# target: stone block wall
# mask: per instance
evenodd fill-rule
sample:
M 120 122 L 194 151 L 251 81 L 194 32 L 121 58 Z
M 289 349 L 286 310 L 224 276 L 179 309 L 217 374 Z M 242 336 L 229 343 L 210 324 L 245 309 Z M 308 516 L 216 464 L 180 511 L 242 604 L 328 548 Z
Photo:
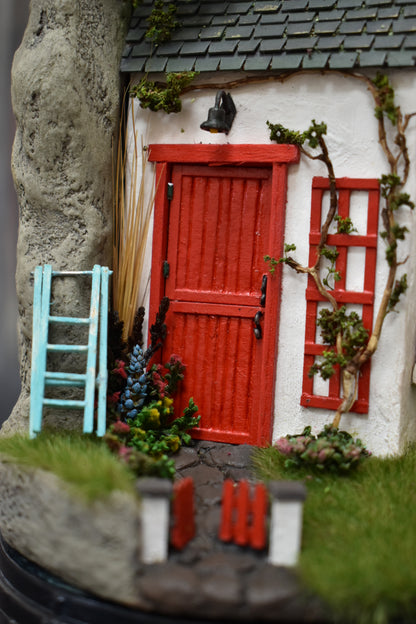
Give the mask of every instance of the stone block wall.
M 119 66 L 131 5 L 130 0 L 32 0 L 29 21 L 20 47 L 15 55 L 12 71 L 12 98 L 17 127 L 13 150 L 12 167 L 19 205 L 19 230 L 16 279 L 19 311 L 18 329 L 22 387 L 21 394 L 11 416 L 3 427 L 3 434 L 26 428 L 29 414 L 29 399 L 33 288 L 31 273 L 36 265 L 47 263 L 58 269 L 84 270 L 91 269 L 94 263 L 111 265 L 112 233 L 112 186 L 113 148 L 116 144 L 119 118 L 121 88 Z M 77 313 L 87 313 L 89 302 L 89 289 L 83 280 L 65 279 L 56 284 L 54 314 L 68 312 L 68 305 L 75 304 Z M 76 340 L 67 335 L 64 341 Z

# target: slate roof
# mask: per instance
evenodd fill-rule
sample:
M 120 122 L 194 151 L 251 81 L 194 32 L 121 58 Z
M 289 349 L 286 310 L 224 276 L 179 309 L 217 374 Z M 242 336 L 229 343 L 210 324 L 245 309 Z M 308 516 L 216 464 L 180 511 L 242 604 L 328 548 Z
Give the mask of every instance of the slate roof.
M 121 63 L 121 72 L 236 71 L 252 71 L 312 69 L 336 69 L 414 67 L 416 57 L 416 0 L 230 0 L 223 2 L 204 0 L 176 0 L 177 10 L 176 17 L 180 24 L 173 32 L 169 42 L 154 47 L 145 37 L 148 17 L 154 4 L 153 0 L 143 0 L 133 14 Z

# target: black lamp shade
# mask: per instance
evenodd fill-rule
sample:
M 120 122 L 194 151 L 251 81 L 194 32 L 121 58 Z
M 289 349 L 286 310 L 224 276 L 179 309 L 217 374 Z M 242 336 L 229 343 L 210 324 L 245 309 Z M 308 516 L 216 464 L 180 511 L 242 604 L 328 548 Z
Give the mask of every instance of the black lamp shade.
M 214 107 L 209 109 L 207 120 L 200 125 L 201 129 L 215 133 L 219 132 L 227 134 L 230 130 L 236 113 L 236 109 L 230 94 L 225 93 L 225 91 L 218 91 L 215 101 Z

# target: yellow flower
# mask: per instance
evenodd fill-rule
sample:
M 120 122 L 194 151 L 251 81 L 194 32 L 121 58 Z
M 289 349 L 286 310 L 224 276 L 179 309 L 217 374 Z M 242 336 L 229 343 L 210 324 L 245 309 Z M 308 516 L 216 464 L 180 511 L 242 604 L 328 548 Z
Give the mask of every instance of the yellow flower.
M 146 432 L 142 429 L 137 427 L 133 429 L 134 439 L 144 440 L 146 436 Z
M 168 397 L 164 397 L 163 401 L 164 407 L 170 408 L 169 407 L 172 405 L 173 401 L 174 400 Z
M 158 410 L 159 409 L 153 408 L 149 411 L 149 423 L 153 425 L 159 425 L 160 423 L 160 414 Z
M 167 441 L 170 450 L 174 453 L 179 449 L 180 445 L 180 440 L 179 436 L 175 435 L 171 436 L 167 439 Z

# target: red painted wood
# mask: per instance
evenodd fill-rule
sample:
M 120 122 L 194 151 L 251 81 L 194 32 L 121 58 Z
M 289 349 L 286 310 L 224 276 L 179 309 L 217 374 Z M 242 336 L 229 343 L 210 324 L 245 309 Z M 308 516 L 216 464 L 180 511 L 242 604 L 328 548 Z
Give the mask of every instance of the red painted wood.
M 251 547 L 258 550 L 262 550 L 266 547 L 267 539 L 267 529 L 266 525 L 268 506 L 268 496 L 267 489 L 264 483 L 257 483 L 255 486 L 251 506 L 252 520 L 250 530 L 250 543 Z
M 238 485 L 235 508 L 236 510 L 236 519 L 233 528 L 233 542 L 240 546 L 245 546 L 249 544 L 250 534 L 250 528 L 249 524 L 250 518 L 249 514 L 250 512 L 250 494 L 249 485 L 246 480 L 241 480 Z
M 226 317 L 231 316 L 242 319 L 249 318 L 251 321 L 256 311 L 258 311 L 259 307 L 258 305 L 253 305 L 253 296 L 248 300 L 252 305 L 234 305 L 227 303 L 211 303 L 208 301 L 204 302 L 200 300 L 209 297 L 204 297 L 204 293 L 201 294 L 199 303 L 195 297 L 187 300 L 172 300 L 172 309 L 177 313 L 187 314 L 191 310 L 193 314 L 202 315 L 206 314 Z M 228 297 L 223 298 L 228 302 Z M 218 299 L 214 297 L 214 302 Z M 238 300 L 238 296 L 234 297 Z
M 280 295 L 282 271 L 282 265 L 279 263 L 273 276 L 267 273 L 268 283 L 267 288 L 266 309 L 263 321 L 263 355 L 261 373 L 261 387 L 258 401 L 259 409 L 257 418 L 253 423 L 253 436 L 259 446 L 267 446 L 271 439 L 272 433 L 272 420 L 270 416 L 274 409 L 276 366 L 278 354 L 277 337 L 279 333 L 280 311 Z M 283 235 L 284 231 L 287 196 L 287 167 L 275 162 L 273 166 L 272 189 L 272 205 L 274 209 L 269 225 L 268 255 L 279 257 L 283 256 Z
M 257 341 L 254 337 L 253 316 L 259 310 L 261 280 L 267 268 L 262 257 L 268 253 L 276 255 L 282 247 L 286 198 L 287 166 L 276 162 L 298 157 L 297 150 L 269 150 L 267 146 L 242 146 L 241 150 L 231 146 L 180 146 L 151 146 L 150 160 L 169 162 L 202 162 L 209 160 L 209 164 L 240 163 L 252 156 L 251 163 L 274 161 L 273 167 L 250 167 L 169 165 L 167 169 L 174 184 L 174 197 L 169 207 L 164 197 L 158 196 L 155 217 L 151 295 L 151 310 L 157 310 L 163 285 L 171 304 L 167 319 L 168 334 L 161 358 L 166 362 L 171 353 L 178 353 L 187 367 L 185 379 L 176 402 L 176 413 L 181 412 L 191 395 L 194 399 L 202 415 L 200 427 L 194 437 L 234 443 L 266 444 L 270 442 L 274 400 L 274 387 L 281 276 L 280 266 L 268 285 L 267 302 L 262 321 L 264 340 Z M 170 262 L 170 275 L 164 284 L 160 278 L 160 266 L 165 258 Z M 154 242 L 168 230 L 168 240 Z
M 252 164 L 295 163 L 299 162 L 299 149 L 292 145 L 279 145 L 275 144 L 265 145 L 240 144 L 236 145 L 217 145 L 203 144 L 195 145 L 183 144 L 159 145 L 151 144 L 149 148 L 149 160 L 153 162 L 186 163 L 210 163 L 210 165 L 241 164 Z
M 165 281 L 163 275 L 163 262 L 166 258 L 168 223 L 168 201 L 166 193 L 167 183 L 170 176 L 170 169 L 166 163 L 156 163 L 156 188 L 154 210 L 153 242 L 152 253 L 151 277 L 152 295 L 150 299 L 149 310 L 149 325 L 155 322 L 160 302 L 164 295 L 165 285 Z
M 300 405 L 307 407 L 313 407 L 331 410 L 337 410 L 340 404 L 340 397 L 323 396 L 315 395 L 306 392 L 301 395 Z M 353 409 L 351 411 L 355 413 L 368 413 L 369 404 L 368 400 L 362 399 L 357 399 L 353 405 Z M 362 393 L 365 393 L 362 387 L 363 383 L 362 380 L 360 380 L 360 388 Z
M 328 237 L 328 246 L 344 246 L 351 247 L 355 246 L 360 247 L 376 248 L 378 241 L 378 234 L 362 236 L 353 234 L 352 235 L 344 234 L 330 234 Z M 319 245 L 320 233 L 311 231 L 309 238 L 310 245 Z
M 339 290 L 336 294 L 336 298 L 339 303 L 349 303 L 372 304 L 374 299 L 374 291 L 369 291 L 367 290 L 358 292 L 354 291 Z M 306 296 L 308 300 L 315 301 L 325 301 L 325 298 L 320 294 L 315 285 L 311 282 L 306 291 Z
M 367 234 L 361 235 L 329 234 L 328 239 L 328 246 L 337 246 L 339 253 L 335 269 L 341 272 L 342 280 L 334 284 L 333 295 L 339 304 L 362 304 L 363 325 L 371 332 L 373 320 L 374 291 L 375 287 L 379 205 L 379 184 L 377 180 L 340 178 L 335 181 L 339 195 L 339 214 L 344 218 L 348 217 L 351 191 L 362 191 L 368 193 L 367 222 Z M 303 382 L 303 390 L 301 398 L 301 404 L 308 407 L 317 407 L 329 409 L 337 409 L 339 405 L 341 388 L 339 371 L 329 381 L 329 393 L 327 397 L 313 395 L 313 380 L 308 377 L 308 372 L 317 355 L 321 354 L 326 347 L 316 343 L 317 301 L 325 301 L 318 291 L 313 281 L 309 278 L 306 292 L 307 308 L 306 319 Z M 313 178 L 309 262 L 314 263 L 316 256 L 316 249 L 320 239 L 320 226 L 322 218 L 322 200 L 324 191 L 329 189 L 328 178 Z M 360 292 L 346 290 L 346 280 L 348 272 L 348 248 L 353 246 L 365 248 L 364 279 L 364 289 Z M 362 370 L 359 378 L 358 397 L 351 411 L 365 414 L 368 410 L 370 379 L 370 362 Z
M 343 178 L 336 178 L 336 189 L 363 190 L 374 190 L 379 191 L 379 183 L 377 179 L 369 178 Z M 322 189 L 329 190 L 330 186 L 329 181 L 327 177 L 317 176 L 313 178 L 313 189 Z
M 195 524 L 194 485 L 193 480 L 190 476 L 174 483 L 173 490 L 172 513 L 174 520 L 174 524 L 171 530 L 171 544 L 175 549 L 179 550 L 183 549 L 188 542 L 195 536 L 196 529 Z
M 234 499 L 234 484 L 232 480 L 226 479 L 223 484 L 221 512 L 221 519 L 219 533 L 219 539 L 225 542 L 230 542 L 233 538 L 233 521 Z
M 255 222 L 259 234 L 266 234 L 269 203 L 258 199 L 268 199 L 271 175 L 269 170 L 222 168 L 220 177 L 217 170 L 207 167 L 178 167 L 173 172 L 174 186 L 180 190 L 171 205 L 171 228 L 169 232 L 168 257 L 171 267 L 171 276 L 166 283 L 166 294 L 172 301 L 170 326 L 175 330 L 167 336 L 166 350 L 181 354 L 185 363 L 191 362 L 177 401 L 178 410 L 182 411 L 189 396 L 193 396 L 202 414 L 201 431 L 214 430 L 216 439 L 221 429 L 227 437 L 248 434 L 250 429 L 249 419 L 257 390 L 251 371 L 251 364 L 256 355 L 256 346 L 252 340 L 253 330 L 252 320 L 258 308 L 261 279 L 264 261 L 259 252 L 255 257 L 251 240 L 246 242 L 245 229 Z M 243 249 L 248 249 L 250 254 L 250 271 L 239 260 L 244 258 Z M 256 187 L 255 202 L 246 191 L 248 184 Z M 242 297 L 245 305 L 225 305 L 230 299 L 238 303 Z M 207 385 L 212 380 L 216 393 L 209 392 Z M 246 353 L 240 350 L 243 343 L 250 349 Z M 180 300 L 185 286 L 189 295 Z M 238 392 L 238 388 L 246 388 L 245 394 Z
M 268 496 L 266 486 L 262 483 L 256 484 L 252 492 L 248 481 L 243 480 L 236 484 L 229 480 L 225 480 L 223 486 L 221 514 L 221 522 L 219 532 L 219 537 L 222 541 L 235 543 L 240 546 L 248 546 L 260 550 L 265 548 L 267 541 L 267 524 Z

